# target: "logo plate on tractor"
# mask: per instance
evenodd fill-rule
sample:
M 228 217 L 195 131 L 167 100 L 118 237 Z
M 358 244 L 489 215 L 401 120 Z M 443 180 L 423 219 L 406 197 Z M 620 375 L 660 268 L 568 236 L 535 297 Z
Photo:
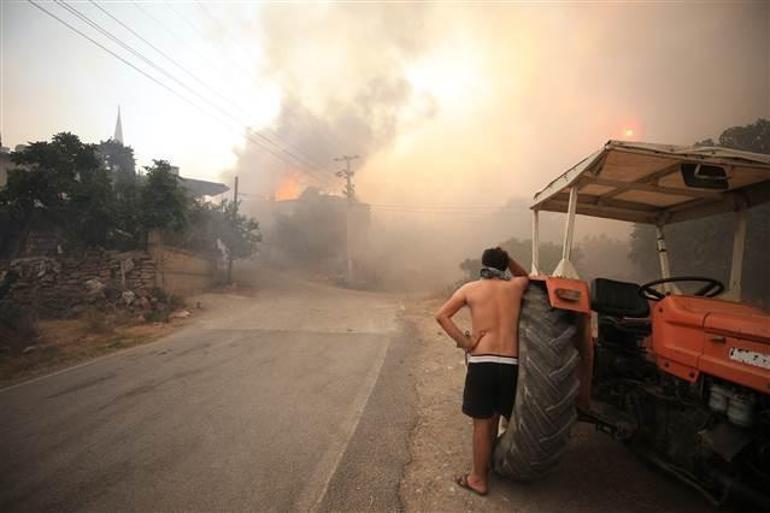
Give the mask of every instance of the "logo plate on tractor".
M 729 359 L 746 364 L 759 367 L 770 370 L 770 354 L 762 353 L 734 347 L 729 350 Z

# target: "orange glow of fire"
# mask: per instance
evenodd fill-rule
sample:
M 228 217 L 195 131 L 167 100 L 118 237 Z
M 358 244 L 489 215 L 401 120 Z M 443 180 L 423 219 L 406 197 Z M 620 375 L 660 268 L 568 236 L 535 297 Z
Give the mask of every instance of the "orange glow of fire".
M 279 201 L 295 199 L 300 195 L 300 183 L 298 178 L 295 174 L 283 176 L 275 192 L 274 196 L 276 201 Z

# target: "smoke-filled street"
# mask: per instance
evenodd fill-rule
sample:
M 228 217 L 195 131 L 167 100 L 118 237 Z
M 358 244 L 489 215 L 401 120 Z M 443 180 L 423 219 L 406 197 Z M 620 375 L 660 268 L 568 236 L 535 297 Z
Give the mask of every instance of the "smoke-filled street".
M 406 445 L 414 408 L 402 358 L 410 352 L 396 318 L 398 305 L 393 298 L 309 285 L 283 291 L 273 288 L 250 298 L 227 296 L 208 300 L 217 311 L 170 337 L 87 365 L 0 392 L 0 481 L 0 509 L 4 511 L 318 511 L 342 505 L 352 512 L 375 496 L 378 511 L 396 508 L 399 471 L 407 459 Z M 356 453 L 344 466 L 348 473 L 356 464 L 370 473 L 364 483 L 362 477 L 329 483 L 347 449 L 354 446 Z M 369 412 L 367 404 L 377 403 L 378 411 Z M 385 369 L 391 378 L 378 382 Z
M 459 411 L 463 369 L 461 358 L 446 337 L 436 335 L 433 318 L 423 302 L 405 302 L 394 296 L 347 291 L 283 277 L 254 297 L 204 295 L 212 310 L 188 327 L 165 339 L 0 392 L 1 506 L 2 511 L 404 511 L 536 511 L 540 512 L 667 511 L 707 512 L 707 503 L 691 490 L 647 468 L 619 444 L 585 426 L 578 426 L 565 466 L 552 477 L 533 485 L 519 485 L 495 478 L 491 495 L 484 499 L 468 495 L 454 485 L 451 478 L 468 467 L 470 427 Z
M 0 513 L 11 512 L 606 513 L 770 512 L 770 3 L 766 0 L 683 2 L 536 0 L 446 1 L 0 0 Z

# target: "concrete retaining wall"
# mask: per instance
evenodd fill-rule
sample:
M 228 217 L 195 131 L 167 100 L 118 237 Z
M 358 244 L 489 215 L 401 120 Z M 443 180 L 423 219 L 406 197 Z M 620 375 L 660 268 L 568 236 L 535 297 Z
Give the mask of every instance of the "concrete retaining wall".
M 216 263 L 213 259 L 188 251 L 163 244 L 160 236 L 151 236 L 148 251 L 157 265 L 156 278 L 156 285 L 169 293 L 181 296 L 186 296 L 199 293 L 214 286 L 218 280 L 218 275 Z

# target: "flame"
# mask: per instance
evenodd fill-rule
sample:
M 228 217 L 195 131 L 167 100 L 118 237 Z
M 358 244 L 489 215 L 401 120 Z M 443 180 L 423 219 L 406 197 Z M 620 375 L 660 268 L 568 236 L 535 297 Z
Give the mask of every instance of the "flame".
M 295 199 L 300 195 L 300 182 L 296 174 L 291 174 L 283 177 L 280 182 L 274 194 L 275 201 L 279 201 Z

